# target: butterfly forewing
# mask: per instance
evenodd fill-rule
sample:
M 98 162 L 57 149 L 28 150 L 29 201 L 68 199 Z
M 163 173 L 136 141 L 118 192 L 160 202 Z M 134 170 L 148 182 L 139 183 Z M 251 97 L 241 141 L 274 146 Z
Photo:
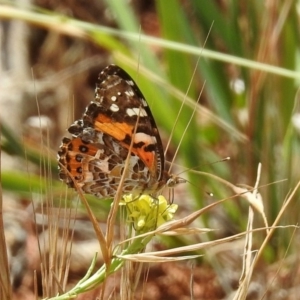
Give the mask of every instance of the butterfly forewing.
M 60 166 L 59 177 L 71 187 L 75 187 L 74 181 L 87 193 L 93 194 L 101 198 L 113 197 L 118 187 L 120 179 L 124 172 L 125 180 L 122 190 L 124 194 L 128 193 L 137 194 L 145 193 L 154 194 L 166 183 L 168 177 L 164 171 L 164 161 L 163 148 L 159 133 L 150 109 L 141 92 L 131 77 L 118 66 L 110 65 L 101 72 L 95 92 L 95 99 L 88 105 L 82 118 L 76 121 L 67 130 L 72 134 L 72 138 L 64 138 L 58 154 Z M 125 171 L 124 167 L 129 148 L 131 152 L 129 166 Z M 132 147 L 130 147 L 133 139 Z

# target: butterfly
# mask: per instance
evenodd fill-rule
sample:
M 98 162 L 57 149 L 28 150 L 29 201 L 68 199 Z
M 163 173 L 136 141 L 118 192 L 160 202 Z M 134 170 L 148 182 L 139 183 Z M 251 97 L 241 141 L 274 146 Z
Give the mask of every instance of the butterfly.
M 82 118 L 76 121 L 68 128 L 71 138 L 64 137 L 58 153 L 59 171 L 59 178 L 72 188 L 80 187 L 83 192 L 94 195 L 100 198 L 113 198 L 119 186 L 121 177 L 124 176 L 124 183 L 122 187 L 122 194 L 130 194 L 138 196 L 142 194 L 157 195 L 164 186 L 173 186 L 182 181 L 165 171 L 163 145 L 152 113 L 142 93 L 132 78 L 121 68 L 115 65 L 108 65 L 99 75 L 95 91 L 95 97 L 86 108 Z M 130 150 L 129 166 L 125 168 L 125 163 Z

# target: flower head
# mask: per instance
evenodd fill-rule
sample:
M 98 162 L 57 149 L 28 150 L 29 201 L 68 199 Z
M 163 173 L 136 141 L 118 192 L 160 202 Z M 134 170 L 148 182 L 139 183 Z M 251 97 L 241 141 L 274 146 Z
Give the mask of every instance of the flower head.
M 137 198 L 133 198 L 131 194 L 123 196 L 123 201 L 120 202 L 121 205 L 126 205 L 129 221 L 132 222 L 135 229 L 138 233 L 143 233 L 151 231 L 168 221 L 172 220 L 175 213 L 178 207 L 178 204 L 169 204 L 165 198 L 161 195 L 157 198 L 153 198 L 149 195 L 142 195 Z

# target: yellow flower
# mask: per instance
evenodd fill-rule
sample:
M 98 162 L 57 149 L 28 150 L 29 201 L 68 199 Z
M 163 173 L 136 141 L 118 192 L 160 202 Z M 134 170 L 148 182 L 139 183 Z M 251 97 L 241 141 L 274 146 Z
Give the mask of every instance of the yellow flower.
M 132 222 L 135 229 L 138 233 L 143 233 L 151 231 L 155 229 L 166 222 L 172 220 L 177 209 L 179 205 L 175 204 L 169 204 L 165 198 L 161 195 L 157 198 L 153 198 L 149 195 L 142 195 L 139 197 L 133 199 L 131 194 L 123 196 L 122 202 L 121 200 L 120 205 L 125 205 L 127 209 L 128 213 L 128 218 L 130 222 Z

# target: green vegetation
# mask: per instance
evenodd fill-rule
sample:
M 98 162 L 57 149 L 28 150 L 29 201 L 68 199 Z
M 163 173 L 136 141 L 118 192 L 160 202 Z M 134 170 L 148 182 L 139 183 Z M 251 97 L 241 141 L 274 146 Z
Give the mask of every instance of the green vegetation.
M 298 225 L 300 206 L 298 190 L 290 200 L 291 204 L 282 210 L 285 200 L 296 187 L 300 177 L 300 150 L 299 127 L 300 111 L 298 89 L 300 76 L 299 67 L 299 13 L 297 9 L 298 1 L 199 1 L 159 0 L 155 2 L 156 12 L 152 15 L 154 26 L 145 28 L 150 34 L 145 33 L 140 27 L 142 14 L 135 13 L 132 6 L 125 1 L 107 0 L 105 6 L 110 13 L 118 29 L 107 26 L 94 24 L 51 11 L 34 8 L 21 8 L 0 4 L 0 18 L 22 20 L 30 24 L 30 28 L 41 28 L 45 31 L 64 35 L 73 43 L 95 47 L 108 52 L 112 61 L 128 71 L 136 81 L 151 107 L 165 144 L 171 138 L 167 159 L 172 162 L 176 147 L 180 145 L 176 159 L 176 165 L 172 171 L 189 180 L 184 188 L 189 191 L 182 196 L 175 192 L 174 201 L 180 207 L 188 208 L 189 213 L 199 210 L 220 199 L 228 199 L 204 212 L 202 223 L 197 219 L 194 226 L 222 228 L 221 232 L 210 233 L 206 238 L 213 239 L 222 238 L 226 235 L 243 233 L 247 229 L 249 201 L 254 209 L 255 219 L 249 222 L 256 228 L 265 227 L 264 213 L 270 226 L 282 212 L 278 225 Z M 40 194 L 47 195 L 47 183 L 51 183 L 51 193 L 56 196 L 64 191 L 52 176 L 55 171 L 55 151 L 39 151 L 9 132 L 9 119 L 4 119 L 2 127 L 2 151 L 22 158 L 24 163 L 29 161 L 38 166 L 49 174 L 46 181 L 41 180 Z M 264 263 L 271 265 L 283 258 L 288 248 L 291 256 L 297 252 L 292 230 L 285 228 L 268 234 L 268 243 L 264 245 L 261 253 Z M 35 176 L 30 184 L 24 173 L 3 171 L 3 190 L 14 191 L 23 196 L 38 190 L 39 182 Z M 259 163 L 263 164 L 257 189 L 261 196 L 264 209 L 260 209 L 248 199 L 237 197 L 236 185 L 249 188 L 251 192 L 256 183 Z M 179 235 L 176 239 L 168 237 L 164 241 L 166 245 L 182 246 L 199 243 L 198 237 Z M 256 250 L 266 237 L 266 230 L 258 230 L 254 235 Z M 214 268 L 220 268 L 214 259 L 207 255 L 208 260 Z M 97 211 L 97 201 L 90 200 L 92 211 Z M 109 205 L 102 204 L 102 210 L 109 211 Z M 217 162 L 229 156 L 229 161 Z M 240 293 L 237 299 L 244 299 Z

